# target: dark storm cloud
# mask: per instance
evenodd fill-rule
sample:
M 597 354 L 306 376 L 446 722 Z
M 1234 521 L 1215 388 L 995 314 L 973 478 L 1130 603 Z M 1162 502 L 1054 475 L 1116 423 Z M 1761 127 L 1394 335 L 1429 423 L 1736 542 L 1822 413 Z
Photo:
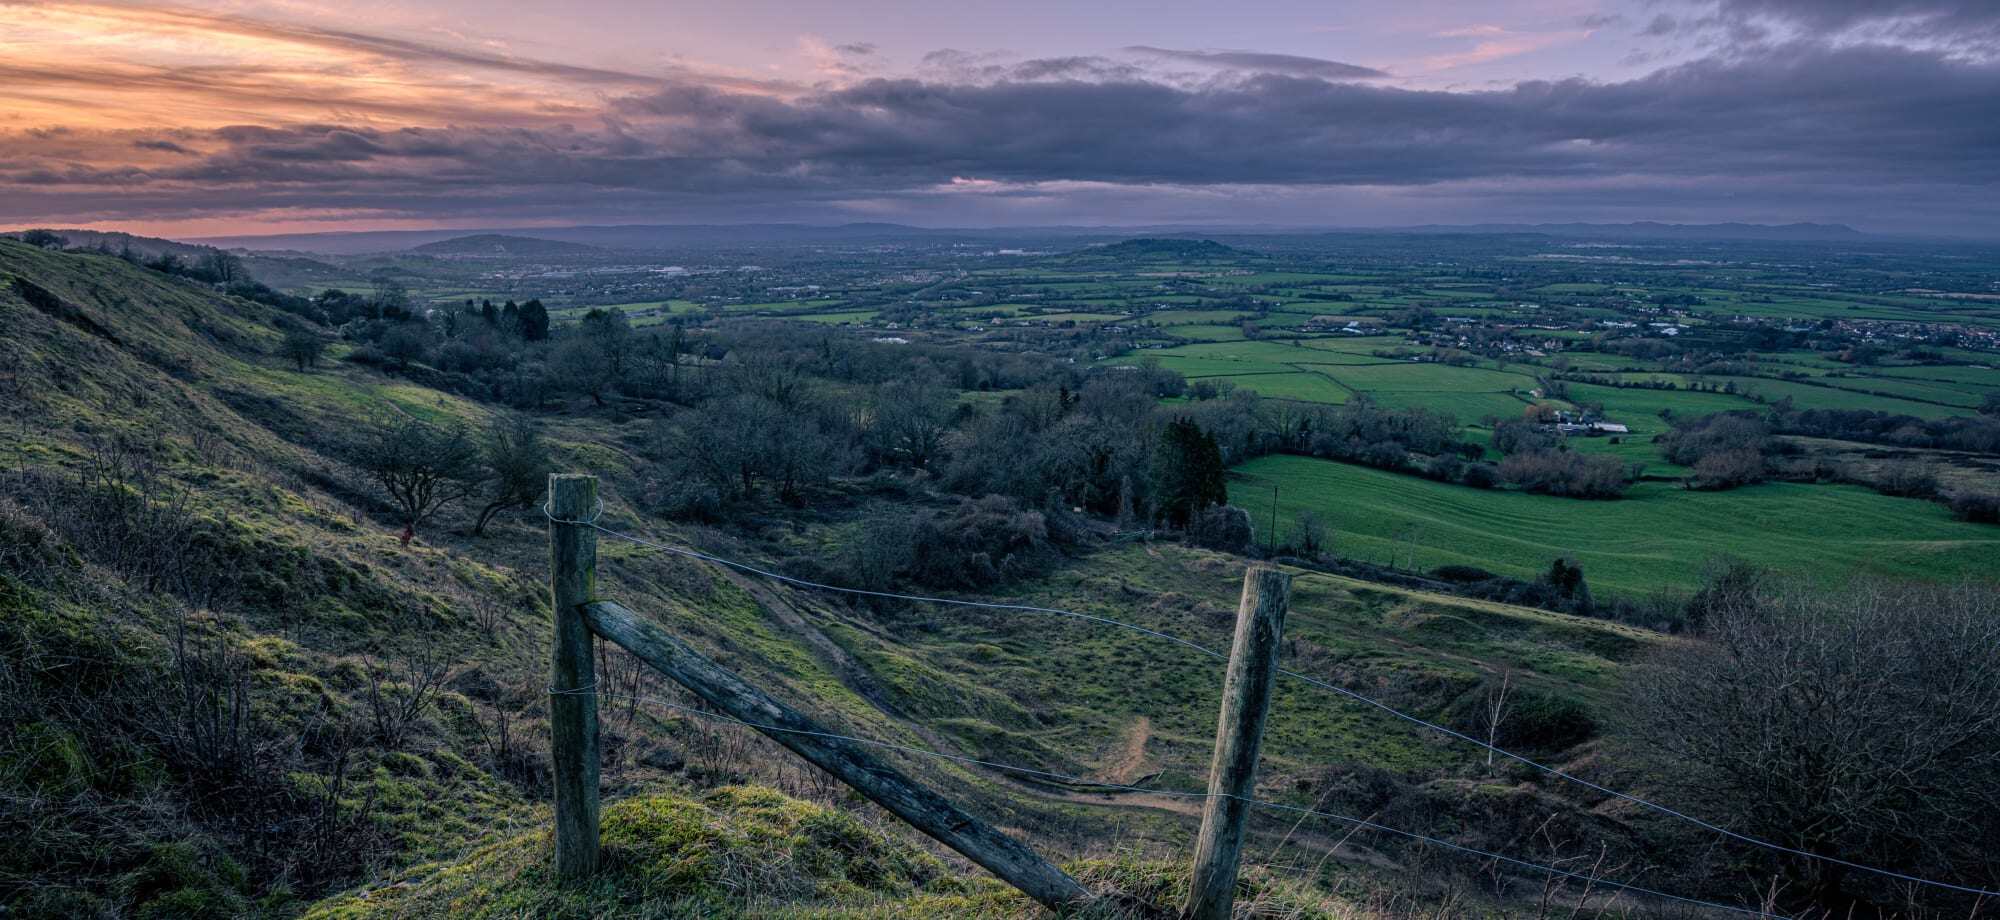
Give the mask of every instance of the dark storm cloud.
M 27 221 L 56 206 L 113 219 L 299 208 L 421 218 L 560 213 L 579 219 L 604 214 L 801 213 L 823 203 L 972 200 L 963 196 L 1110 195 L 1109 191 L 1274 188 L 1357 188 L 1472 197 L 1620 202 L 1642 217 L 1692 190 L 1722 190 L 1741 208 L 1811 201 L 1936 209 L 1989 192 L 2000 176 L 2000 120 L 1990 116 L 2000 92 L 2000 65 L 1906 48 L 1796 43 L 1745 56 L 1699 60 L 1619 84 L 1566 79 L 1482 92 L 1420 91 L 1267 72 L 1191 86 L 1158 82 L 1089 58 L 1042 61 L 1042 80 L 1006 76 L 982 82 L 881 78 L 789 98 L 679 83 L 609 101 L 596 125 L 557 128 L 480 126 L 387 130 L 351 125 L 231 128 L 174 135 L 194 155 L 165 165 L 91 164 L 68 152 L 89 142 L 0 133 L 0 222 Z M 1019 68 L 985 61 L 952 60 L 958 66 Z
M 1388 78 L 1388 73 L 1378 69 L 1323 59 L 1294 55 L 1245 51 L 1211 51 L 1172 49 L 1141 45 L 1124 48 L 1128 52 L 1181 62 L 1220 68 L 1337 80 Z
M 1533 82 L 1497 92 L 1426 92 L 1271 75 L 1193 89 L 1136 80 L 1098 83 L 1030 82 L 960 85 L 910 80 L 875 80 L 790 102 L 679 87 L 622 103 L 625 108 L 692 117 L 660 153 L 682 146 L 746 166 L 750 174 L 812 175 L 832 181 L 927 182 L 963 176 L 1020 181 L 1061 179 L 1117 182 L 1406 184 L 1507 175 L 1796 173 L 1991 181 L 2000 155 L 2000 124 L 1983 116 L 2000 85 L 1995 68 L 1899 49 L 1796 46 L 1749 61 L 1701 61 L 1625 83 Z

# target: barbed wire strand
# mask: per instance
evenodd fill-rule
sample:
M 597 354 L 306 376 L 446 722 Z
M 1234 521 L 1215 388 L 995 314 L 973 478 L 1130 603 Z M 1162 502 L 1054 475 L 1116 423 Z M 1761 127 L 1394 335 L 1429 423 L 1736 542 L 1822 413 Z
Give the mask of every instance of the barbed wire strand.
M 1439 724 L 1399 710 L 1379 700 L 1290 669 L 1279 668 L 1278 673 L 1366 705 L 1404 721 L 1446 735 L 1585 788 L 1622 800 L 1754 846 L 1912 883 L 1984 897 L 2000 897 L 2000 891 L 1935 880 L 1826 855 L 1813 853 L 1734 831 L 1664 805 L 1602 785 Z M 1227 654 L 1185 638 L 1116 619 L 1064 609 L 1033 605 L 1000 603 L 849 588 L 802 579 L 689 548 L 656 542 L 597 525 L 597 514 L 586 521 L 564 521 L 554 518 L 545 504 L 543 511 L 552 522 L 587 526 L 606 535 L 635 544 L 736 569 L 805 588 L 847 594 L 962 607 L 1058 615 L 1111 626 L 1171 642 L 1214 659 L 1227 662 Z
M 1430 836 L 1332 812 L 1222 793 L 1153 789 L 1127 784 L 1104 782 L 1058 772 L 980 759 L 921 747 L 830 732 L 783 727 L 753 722 L 644 694 L 598 693 L 593 686 L 568 691 L 550 690 L 551 695 L 595 695 L 604 698 L 625 698 L 760 731 L 802 735 L 838 740 L 1050 780 L 1069 786 L 1188 799 L 1235 798 L 1253 807 L 1330 820 L 1363 829 L 1395 835 L 1463 854 L 1496 861 L 1554 876 L 1686 904 L 1763 918 L 1785 920 L 1785 916 L 1745 907 L 1682 896 L 1598 876 L 1593 876 L 1463 845 Z

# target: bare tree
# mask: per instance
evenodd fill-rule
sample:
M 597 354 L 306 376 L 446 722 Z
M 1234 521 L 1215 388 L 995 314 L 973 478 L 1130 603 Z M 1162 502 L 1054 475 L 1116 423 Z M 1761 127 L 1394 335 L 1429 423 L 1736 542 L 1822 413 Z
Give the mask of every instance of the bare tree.
M 395 504 L 409 534 L 447 506 L 476 492 L 486 476 L 479 447 L 460 425 L 437 425 L 404 414 L 377 424 L 377 435 L 358 461 Z
M 543 494 L 552 465 L 548 450 L 533 420 L 526 416 L 517 415 L 495 423 L 489 433 L 485 461 L 491 474 L 485 495 L 487 502 L 480 510 L 473 531 L 474 536 L 483 535 L 484 529 L 495 516 L 508 509 L 529 507 Z
M 875 449 L 891 462 L 904 463 L 917 469 L 928 469 L 941 453 L 951 426 L 955 408 L 950 392 L 932 381 L 905 381 L 887 383 L 876 392 L 873 421 L 869 431 Z
M 548 361 L 548 374 L 551 383 L 562 390 L 589 396 L 595 405 L 603 405 L 605 394 L 613 389 L 618 379 L 612 362 L 602 346 L 594 339 L 586 337 L 567 337 L 551 351 Z
M 417 721 L 427 711 L 450 678 L 453 660 L 444 642 L 439 640 L 436 633 L 418 623 L 399 632 L 417 637 L 420 643 L 410 654 L 393 663 L 366 656 L 363 663 L 364 695 L 378 740 L 391 749 L 400 748 Z
M 2000 597 L 1990 585 L 1926 586 L 1862 582 L 1837 590 L 1805 585 L 1765 585 L 1750 602 L 1714 608 L 1705 642 L 1679 643 L 1663 651 L 1635 680 L 1629 703 L 1635 737 L 1667 760 L 1659 774 L 1680 786 L 1676 793 L 1733 829 L 1812 854 L 1971 883 L 1990 880 L 2000 871 L 2000 711 Z M 1786 856 L 1752 848 L 1744 852 L 1836 916 L 1845 916 L 1857 901 L 1935 897 L 1819 859 Z
M 1307 558 L 1315 558 L 1331 549 L 1331 542 L 1328 529 L 1323 519 L 1318 513 L 1311 510 L 1302 510 L 1298 516 L 1295 531 L 1298 551 Z

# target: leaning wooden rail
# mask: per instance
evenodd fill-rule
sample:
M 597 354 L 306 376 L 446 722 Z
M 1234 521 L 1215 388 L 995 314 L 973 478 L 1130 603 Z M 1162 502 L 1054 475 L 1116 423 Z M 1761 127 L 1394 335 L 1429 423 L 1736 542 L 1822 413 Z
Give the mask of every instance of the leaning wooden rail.
M 555 863 L 560 876 L 575 878 L 595 872 L 599 859 L 598 730 L 591 636 L 596 635 L 625 649 L 729 716 L 747 724 L 841 780 L 919 830 L 945 844 L 1058 913 L 1067 913 L 1095 899 L 1091 892 L 1052 863 L 913 780 L 853 742 L 831 732 L 708 659 L 655 624 L 619 604 L 595 598 L 595 529 L 590 525 L 600 509 L 594 476 L 551 475 L 549 508 L 554 636 L 550 688 L 556 824 Z M 1193 880 L 1183 915 L 1198 920 L 1226 919 L 1232 912 L 1238 860 L 1289 589 L 1289 576 L 1259 565 L 1246 573 L 1229 666 Z
M 550 527 L 555 611 L 555 647 L 552 672 L 552 728 L 556 773 L 556 862 L 559 873 L 570 878 L 594 872 L 598 854 L 597 745 L 594 685 L 588 637 L 593 633 L 629 651 L 728 715 L 753 727 L 856 789 L 908 823 L 975 862 L 1043 904 L 1059 911 L 1071 910 L 1094 898 L 1088 889 L 1023 844 L 999 832 L 871 754 L 774 699 L 621 605 L 589 598 L 594 587 L 595 531 L 579 523 L 596 512 L 595 477 L 551 475 Z
M 752 686 L 619 604 L 603 601 L 583 605 L 584 616 L 594 632 L 645 661 L 730 717 L 752 724 L 769 737 L 843 781 L 921 831 L 947 845 L 1045 905 L 1058 909 L 1072 908 L 1093 897 L 1085 887 L 1025 846 L 991 827 L 847 740 L 827 736 L 831 731 Z

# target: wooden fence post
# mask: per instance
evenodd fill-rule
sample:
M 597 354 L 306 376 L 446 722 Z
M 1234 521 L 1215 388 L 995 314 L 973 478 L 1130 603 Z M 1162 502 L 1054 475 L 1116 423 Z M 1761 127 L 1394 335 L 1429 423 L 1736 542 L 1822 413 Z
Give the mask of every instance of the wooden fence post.
M 596 530 L 572 522 L 589 520 L 599 511 L 596 476 L 553 473 L 549 479 L 551 578 L 553 634 L 550 680 L 550 723 L 554 792 L 556 871 L 563 878 L 578 878 L 595 873 L 599 860 L 599 749 L 597 704 L 592 635 L 581 606 L 593 600 L 596 569 Z
M 838 736 L 694 651 L 690 646 L 613 601 L 587 603 L 583 611 L 594 632 L 640 658 L 735 720 L 742 721 L 841 780 L 914 827 L 959 852 L 1057 913 L 1070 912 L 1094 897 L 1080 883 L 1024 845 L 957 807 L 941 795 L 920 785 L 858 745 Z
M 1274 681 L 1291 576 L 1272 567 L 1252 566 L 1245 575 L 1219 717 L 1206 803 L 1194 858 L 1193 875 L 1184 914 L 1190 920 L 1226 920 L 1231 916 L 1244 827 L 1255 790 L 1254 775 Z

